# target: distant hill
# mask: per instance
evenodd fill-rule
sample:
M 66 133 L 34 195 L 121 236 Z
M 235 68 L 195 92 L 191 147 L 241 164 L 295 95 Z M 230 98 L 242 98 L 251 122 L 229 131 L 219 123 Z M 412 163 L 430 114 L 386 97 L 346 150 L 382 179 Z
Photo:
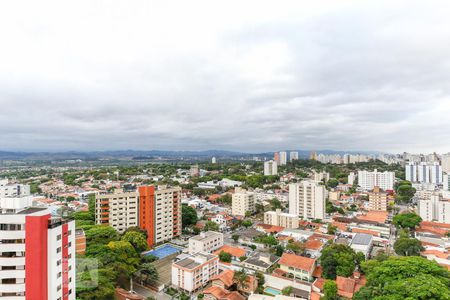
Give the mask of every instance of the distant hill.
M 89 160 L 121 158 L 135 159 L 137 158 L 152 159 L 161 157 L 166 158 L 194 158 L 223 157 L 234 158 L 243 157 L 260 156 L 269 158 L 272 157 L 274 152 L 248 153 L 234 151 L 218 150 L 192 151 L 179 151 L 157 150 L 141 151 L 143 150 L 118 150 L 116 151 L 77 151 L 55 152 L 24 152 L 0 151 L 0 160 L 71 160 L 76 159 Z M 347 153 L 350 154 L 377 154 L 380 152 L 360 151 L 345 151 L 323 150 L 316 150 L 317 153 L 330 154 L 338 154 L 342 155 Z M 311 150 L 291 150 L 294 151 L 299 151 L 299 158 L 308 158 L 310 154 Z

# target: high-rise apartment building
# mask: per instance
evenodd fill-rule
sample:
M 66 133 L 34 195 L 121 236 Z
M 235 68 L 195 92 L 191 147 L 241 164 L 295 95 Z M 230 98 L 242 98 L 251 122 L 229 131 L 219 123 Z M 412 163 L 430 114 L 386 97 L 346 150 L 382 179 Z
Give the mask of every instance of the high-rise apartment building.
M 442 168 L 438 162 L 431 162 L 433 163 L 425 162 L 419 163 L 408 163 L 405 167 L 405 174 L 406 180 L 413 182 L 438 184 L 442 184 L 443 180 L 443 175 Z
M 277 162 L 272 160 L 264 162 L 264 175 L 266 176 L 277 175 L 278 173 L 277 166 Z
M 375 169 L 373 172 L 367 171 L 358 171 L 358 183 L 360 187 L 364 190 L 368 191 L 373 190 L 376 185 L 383 190 L 393 190 L 394 186 L 395 178 L 395 173 L 386 171 L 384 172 L 379 172 Z
M 448 173 L 450 173 L 450 153 L 446 153 L 448 154 L 443 154 L 441 160 L 442 171 Z
M 289 214 L 296 215 L 308 219 L 325 219 L 325 208 L 326 190 L 324 185 L 319 184 L 319 182 L 308 180 L 306 180 L 299 183 L 293 183 L 289 185 Z
M 327 172 L 318 172 L 314 171 L 313 174 L 313 178 L 311 178 L 315 181 L 324 181 L 326 182 L 330 180 L 330 174 Z
M 287 152 L 285 151 L 280 151 L 279 154 L 280 165 L 286 165 L 287 163 Z
M 100 195 L 96 195 L 96 223 L 102 225 L 109 225 L 115 229 L 120 233 L 124 233 L 127 228 L 138 226 L 138 204 L 139 194 L 136 192 L 125 192 L 121 189 L 117 189 L 113 193 Z
M 379 187 L 374 187 L 373 191 L 369 193 L 369 210 L 382 211 L 387 211 L 388 205 L 388 198 L 387 193 L 381 191 Z
M 353 185 L 356 179 L 356 174 L 354 172 L 350 172 L 348 176 L 348 184 Z
M 9 197 L 0 199 L 0 299 L 23 300 L 27 299 L 34 300 L 75 300 L 75 221 L 66 221 L 60 218 L 52 218 L 50 211 L 44 208 L 30 207 L 32 201 L 30 197 Z
M 236 188 L 234 193 L 232 195 L 232 215 L 239 216 L 245 216 L 247 212 L 248 213 L 253 213 L 255 210 L 255 196 L 253 192 L 249 192 L 244 189 L 240 188 Z
M 284 213 L 279 209 L 275 210 L 277 211 L 269 211 L 264 213 L 264 223 L 270 225 L 279 226 L 291 229 L 295 229 L 299 227 L 299 216 L 295 214 Z
M 417 211 L 420 217 L 425 221 L 437 221 L 437 222 L 450 224 L 450 199 L 444 199 L 440 193 L 433 193 L 429 199 L 422 199 L 418 201 L 418 206 Z
M 174 238 L 181 234 L 181 187 L 176 187 L 168 188 L 165 186 L 161 186 L 157 189 L 153 186 L 140 186 L 138 190 L 139 192 L 139 227 L 142 229 L 147 231 L 148 237 L 147 242 L 150 247 L 154 245 Z
M 444 191 L 450 191 L 450 176 L 448 174 L 444 174 L 443 177 L 443 187 Z
M 274 155 L 273 161 L 274 160 L 279 166 L 280 164 L 280 156 L 279 152 L 275 152 Z
M 29 196 L 30 194 L 30 187 L 31 186 L 22 184 L 14 183 L 10 183 L 8 179 L 1 179 L 0 182 L 0 198 L 3 197 L 16 197 Z
M 297 151 L 291 151 L 289 155 L 289 159 L 292 163 L 292 161 L 297 160 L 299 159 L 299 155 Z

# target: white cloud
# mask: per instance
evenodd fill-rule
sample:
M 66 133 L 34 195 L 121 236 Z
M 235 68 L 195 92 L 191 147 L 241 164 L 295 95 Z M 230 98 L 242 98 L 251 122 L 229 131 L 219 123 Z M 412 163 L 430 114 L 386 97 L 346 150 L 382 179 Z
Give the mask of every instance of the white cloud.
M 450 22 L 447 17 L 450 6 L 447 1 L 313 1 L 114 1 L 2 1 L 0 5 L 0 130 L 1 149 L 24 150 L 196 149 L 218 148 L 249 151 L 263 151 L 283 148 L 314 149 L 408 151 L 449 151 L 450 145 L 448 94 L 450 86 Z

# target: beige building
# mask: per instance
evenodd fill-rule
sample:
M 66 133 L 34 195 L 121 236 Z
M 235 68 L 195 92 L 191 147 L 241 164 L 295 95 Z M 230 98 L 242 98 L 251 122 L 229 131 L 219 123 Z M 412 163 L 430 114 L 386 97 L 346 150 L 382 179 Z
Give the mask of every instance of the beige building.
M 282 213 L 280 209 L 275 210 L 277 211 L 269 211 L 264 213 L 264 223 L 267 224 L 271 225 L 284 227 L 286 228 L 295 229 L 299 227 L 299 219 L 298 215 L 286 213 Z
M 388 200 L 387 193 L 381 191 L 379 187 L 374 187 L 373 192 L 369 192 L 369 210 L 382 211 L 387 211 L 388 205 Z
M 218 274 L 218 263 L 219 261 L 218 256 L 206 253 L 197 253 L 194 255 L 189 255 L 179 260 L 172 263 L 172 285 L 189 292 L 196 291 L 207 285 L 211 278 Z
M 105 225 L 109 225 L 114 228 L 119 232 L 122 233 L 128 228 L 138 226 L 138 206 L 139 194 L 136 192 L 125 192 L 121 189 L 116 189 L 113 194 L 96 195 L 96 205 L 95 214 L 96 224 Z
M 212 253 L 214 251 L 222 247 L 224 243 L 223 240 L 223 234 L 218 232 L 212 231 L 208 231 L 206 232 L 202 232 L 198 235 L 190 238 L 189 241 L 189 253 L 194 254 L 200 252 Z
M 254 193 L 246 191 L 246 190 L 241 188 L 237 188 L 236 187 L 235 192 L 232 196 L 232 215 L 239 216 L 245 216 L 247 212 L 252 214 L 255 210 L 255 197 Z
M 293 183 L 289 185 L 289 214 L 296 215 L 306 219 L 325 219 L 325 207 L 326 191 L 325 186 L 316 181 L 305 180 L 298 183 Z

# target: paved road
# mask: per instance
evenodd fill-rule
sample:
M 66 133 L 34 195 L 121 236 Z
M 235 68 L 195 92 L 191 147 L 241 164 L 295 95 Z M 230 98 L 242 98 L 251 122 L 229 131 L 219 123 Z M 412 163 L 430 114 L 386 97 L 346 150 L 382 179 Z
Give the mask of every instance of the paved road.
M 138 284 L 134 283 L 134 287 L 133 287 L 136 293 L 140 294 L 141 296 L 148 297 L 153 297 L 158 300 L 170 300 L 171 298 L 170 296 L 162 292 L 157 293 L 157 292 L 154 291 L 144 287 Z

